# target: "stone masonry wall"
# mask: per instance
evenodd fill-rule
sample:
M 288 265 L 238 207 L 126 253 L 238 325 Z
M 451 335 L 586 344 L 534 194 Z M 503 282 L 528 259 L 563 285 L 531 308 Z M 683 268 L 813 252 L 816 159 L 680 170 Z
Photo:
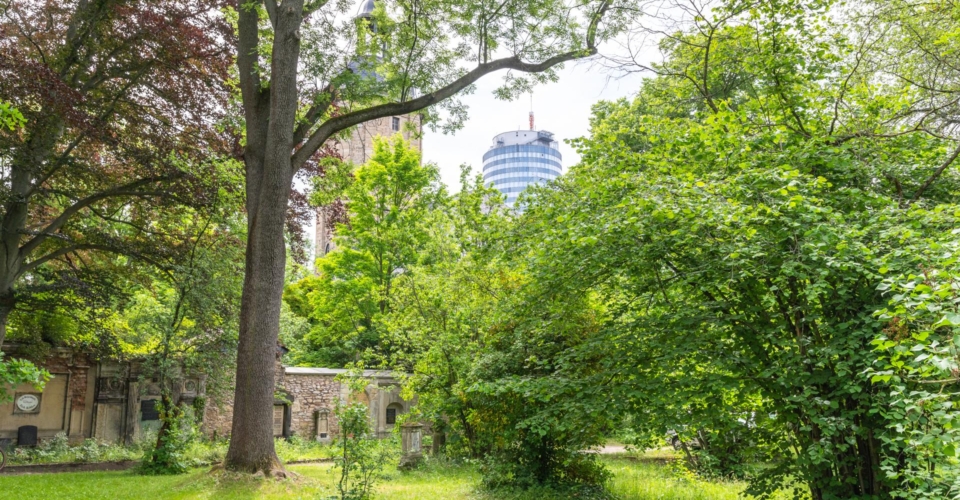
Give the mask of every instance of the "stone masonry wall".
M 313 439 L 316 435 L 315 413 L 319 410 L 326 410 L 328 415 L 328 432 L 331 436 L 339 433 L 334 410 L 341 393 L 341 384 L 334 379 L 335 375 L 303 374 L 289 374 L 285 375 L 284 388 L 292 398 L 290 430 L 292 434 L 299 436 L 305 439 Z
M 202 432 L 209 437 L 215 437 L 219 438 L 229 436 L 232 429 L 232 417 L 233 419 L 235 381 L 231 381 L 229 389 L 217 399 L 209 398 L 204 409 L 202 428 Z M 281 356 L 279 352 L 275 366 L 275 386 L 279 388 L 282 387 L 284 378 L 284 368 L 280 360 Z

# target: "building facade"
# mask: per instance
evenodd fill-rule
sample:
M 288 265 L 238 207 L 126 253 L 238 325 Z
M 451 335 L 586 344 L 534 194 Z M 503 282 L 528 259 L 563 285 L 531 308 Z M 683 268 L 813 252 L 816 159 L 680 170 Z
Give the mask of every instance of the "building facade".
M 390 436 L 402 415 L 410 411 L 415 402 L 401 399 L 399 383 L 392 372 L 367 370 L 361 375 L 369 382 L 362 393 L 352 394 L 347 384 L 337 378 L 348 370 L 325 368 L 277 366 L 277 398 L 274 402 L 273 431 L 275 438 L 297 436 L 303 439 L 330 443 L 339 433 L 339 427 L 334 410 L 338 404 L 361 402 L 367 406 L 371 429 L 381 438 Z M 206 435 L 227 436 L 231 428 L 233 408 L 232 401 L 209 405 L 203 419 L 203 427 Z
M 26 427 L 34 430 L 30 434 L 41 442 L 62 433 L 74 444 L 92 438 L 100 442 L 132 444 L 141 440 L 160 425 L 157 407 L 161 394 L 158 382 L 146 376 L 137 361 L 121 362 L 98 358 L 87 352 L 61 348 L 50 353 L 39 366 L 50 372 L 51 378 L 40 391 L 29 384 L 3 388 L 13 399 L 0 405 L 0 447 L 36 444 L 19 442 Z M 367 370 L 361 375 L 369 382 L 362 393 L 353 394 L 347 385 L 337 378 L 347 370 L 336 369 L 281 366 L 278 352 L 273 434 L 277 437 L 298 436 L 305 439 L 329 442 L 337 437 L 339 428 L 334 410 L 339 403 L 362 402 L 368 407 L 371 427 L 379 437 L 387 437 L 416 402 L 400 398 L 399 383 L 392 372 Z M 202 430 L 210 437 L 224 437 L 230 434 L 233 412 L 232 390 L 219 401 L 207 393 L 205 375 L 182 373 L 167 381 L 172 399 L 189 405 L 203 401 Z M 17 346 L 8 344 L 3 347 L 4 353 L 17 358 Z
M 19 443 L 24 428 L 33 428 L 31 434 L 41 441 L 63 433 L 73 444 L 91 438 L 103 442 L 129 444 L 140 440 L 149 429 L 159 429 L 159 415 L 156 406 L 162 396 L 158 381 L 145 377 L 139 362 L 101 359 L 88 352 L 65 348 L 55 348 L 37 365 L 51 373 L 51 378 L 40 390 L 28 384 L 2 388 L 13 399 L 0 405 L 0 446 Z M 206 377 L 201 374 L 181 373 L 167 383 L 173 399 L 190 405 L 203 394 Z M 3 352 L 10 357 L 19 357 L 18 345 L 3 345 Z
M 492 146 L 483 156 L 483 176 L 486 183 L 491 184 L 506 196 L 506 204 L 512 207 L 520 194 L 530 185 L 548 182 L 562 175 L 562 155 L 558 149 L 559 145 L 550 131 L 530 129 L 505 132 L 494 137 Z

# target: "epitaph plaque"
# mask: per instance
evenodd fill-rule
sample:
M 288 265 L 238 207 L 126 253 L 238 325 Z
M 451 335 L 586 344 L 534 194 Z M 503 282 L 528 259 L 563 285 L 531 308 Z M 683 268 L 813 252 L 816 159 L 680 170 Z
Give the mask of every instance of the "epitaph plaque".
M 419 423 L 406 423 L 401 426 L 401 434 L 402 454 L 400 462 L 400 468 L 412 468 L 419 464 L 422 459 L 422 433 L 423 425 Z

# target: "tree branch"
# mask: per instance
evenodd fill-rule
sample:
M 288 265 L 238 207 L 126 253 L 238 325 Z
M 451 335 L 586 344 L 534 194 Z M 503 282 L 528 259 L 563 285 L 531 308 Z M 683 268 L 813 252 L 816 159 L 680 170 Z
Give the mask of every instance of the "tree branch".
M 276 30 L 277 22 L 277 5 L 276 0 L 264 0 L 264 4 L 272 27 Z
M 911 203 L 917 201 L 929 187 L 931 185 L 936 181 L 943 172 L 947 168 L 960 156 L 960 145 L 953 152 L 945 161 L 925 182 L 918 190 L 911 199 Z
M 312 106 L 308 110 L 304 116 L 303 121 L 297 127 L 294 132 L 293 141 L 294 146 L 299 145 L 304 139 L 309 131 L 316 123 L 320 118 L 330 107 L 336 99 L 336 91 L 331 83 L 321 92 L 329 95 L 330 99 L 325 103 L 316 103 Z
M 306 18 L 314 12 L 320 9 L 328 3 L 328 0 L 308 0 L 305 4 L 303 8 L 303 17 Z
M 163 194 L 158 192 L 148 192 L 138 191 L 137 188 L 154 183 L 171 180 L 179 176 L 156 176 L 142 179 L 98 193 L 91 195 L 79 200 L 66 209 L 35 236 L 18 249 L 22 259 L 34 250 L 46 239 L 58 230 L 82 209 L 100 200 L 120 196 L 146 196 Z
M 125 251 L 118 248 L 102 244 L 75 244 L 58 249 L 23 265 L 17 274 L 18 277 L 52 260 L 77 251 L 86 250 L 99 250 L 124 255 L 130 255 L 150 263 L 162 269 L 163 267 L 159 263 L 152 259 L 147 258 L 141 253 Z
M 329 137 L 338 132 L 361 123 L 384 117 L 408 114 L 428 107 L 449 98 L 486 75 L 504 69 L 509 69 L 531 73 L 541 72 L 564 62 L 596 54 L 596 48 L 591 46 L 581 51 L 572 51 L 557 55 L 539 63 L 527 63 L 516 56 L 499 59 L 480 65 L 451 83 L 435 91 L 403 103 L 393 102 L 379 105 L 338 116 L 327 120 L 316 129 L 304 145 L 293 155 L 292 166 L 294 171 L 298 170 Z

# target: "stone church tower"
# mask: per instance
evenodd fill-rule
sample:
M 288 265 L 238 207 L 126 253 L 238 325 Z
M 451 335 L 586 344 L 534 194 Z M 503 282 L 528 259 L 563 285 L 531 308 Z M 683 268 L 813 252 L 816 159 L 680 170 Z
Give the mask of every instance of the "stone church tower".
M 417 115 L 403 115 L 381 118 L 358 125 L 348 139 L 340 144 L 338 148 L 343 159 L 357 165 L 362 165 L 368 161 L 373 154 L 373 138 L 378 137 L 390 137 L 398 133 L 418 151 L 422 151 L 423 139 L 423 124 Z M 315 258 L 321 258 L 333 249 L 333 224 L 326 220 L 322 207 L 317 212 L 317 230 L 314 240 Z M 356 19 L 371 19 L 375 6 L 375 0 L 364 0 Z M 371 22 L 371 29 L 376 30 Z
M 422 124 L 418 115 L 404 115 L 378 119 L 364 123 L 358 126 L 347 140 L 340 144 L 339 149 L 344 159 L 356 165 L 361 165 L 367 162 L 373 155 L 373 141 L 375 137 L 390 137 L 398 133 L 416 150 L 422 151 Z M 317 211 L 315 241 L 315 258 L 321 257 L 334 248 L 332 238 L 334 229 L 324 216 L 324 211 L 321 209 Z
M 375 137 L 390 137 L 398 133 L 416 150 L 422 151 L 422 123 L 420 117 L 416 115 L 404 115 L 378 119 L 358 125 L 347 140 L 340 143 L 338 148 L 344 160 L 360 166 L 365 163 L 373 156 L 373 141 Z M 314 245 L 316 258 L 322 257 L 334 248 L 333 237 L 333 225 L 326 220 L 324 212 L 321 208 L 317 213 Z M 370 19 L 375 7 L 375 0 L 366 0 L 361 7 L 357 19 Z

